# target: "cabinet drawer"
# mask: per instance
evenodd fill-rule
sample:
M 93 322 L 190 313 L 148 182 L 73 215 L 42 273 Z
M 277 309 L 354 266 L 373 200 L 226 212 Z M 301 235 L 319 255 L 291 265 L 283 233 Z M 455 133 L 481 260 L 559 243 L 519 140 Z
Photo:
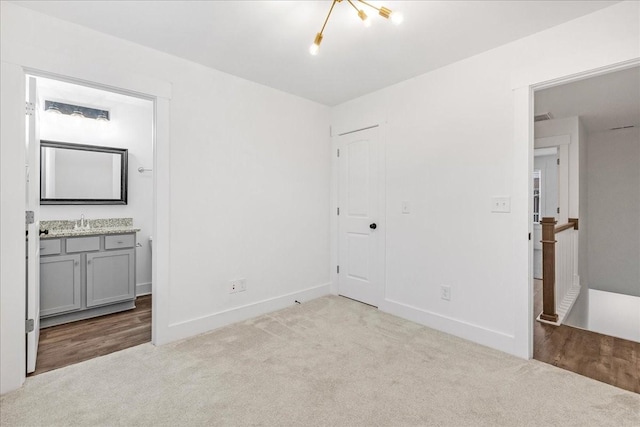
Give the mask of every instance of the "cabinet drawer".
M 105 236 L 105 249 L 107 250 L 112 249 L 131 248 L 135 246 L 135 234 L 128 234 L 126 235 L 113 235 Z
M 91 237 L 86 237 L 68 238 L 66 242 L 66 252 L 69 253 L 81 252 L 90 251 L 96 251 L 100 249 L 100 236 L 93 236 Z
M 56 239 L 46 240 L 42 239 L 40 242 L 40 255 L 49 255 L 60 254 L 61 250 L 61 239 Z

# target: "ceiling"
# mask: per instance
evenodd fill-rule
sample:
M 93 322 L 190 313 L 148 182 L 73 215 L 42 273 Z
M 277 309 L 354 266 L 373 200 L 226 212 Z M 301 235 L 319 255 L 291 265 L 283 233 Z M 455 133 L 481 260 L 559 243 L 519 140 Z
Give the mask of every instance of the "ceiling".
M 640 66 L 589 78 L 539 91 L 535 93 L 535 115 L 551 112 L 552 117 L 557 119 L 576 116 L 580 117 L 587 131 L 592 132 L 602 131 L 625 126 L 640 126 Z
M 308 49 L 325 18 L 331 4 L 330 0 L 319 1 L 13 1 L 20 5 L 225 72 L 327 105 L 332 106 L 582 16 L 611 5 L 619 1 L 369 1 L 376 6 L 383 5 L 404 15 L 404 22 L 398 27 L 364 7 L 373 22 L 370 28 L 364 27 L 347 1 L 337 4 L 327 25 L 319 55 L 310 56 Z

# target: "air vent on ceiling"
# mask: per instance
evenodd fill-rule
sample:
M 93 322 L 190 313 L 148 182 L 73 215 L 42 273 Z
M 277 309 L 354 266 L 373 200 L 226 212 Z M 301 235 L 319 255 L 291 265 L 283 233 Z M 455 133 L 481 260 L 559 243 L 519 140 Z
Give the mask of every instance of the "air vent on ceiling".
M 548 112 L 546 113 L 539 114 L 534 116 L 534 122 L 536 122 L 548 120 L 552 119 L 553 117 L 551 113 Z
M 626 129 L 637 127 L 634 125 L 630 125 L 626 126 L 622 126 L 609 129 L 611 130 L 615 130 Z

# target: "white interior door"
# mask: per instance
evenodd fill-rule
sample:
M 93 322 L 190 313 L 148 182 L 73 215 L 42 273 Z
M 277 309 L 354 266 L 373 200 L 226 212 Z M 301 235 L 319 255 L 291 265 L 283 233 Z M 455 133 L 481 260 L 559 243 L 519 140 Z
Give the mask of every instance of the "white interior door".
M 338 136 L 339 155 L 338 160 L 339 187 L 338 192 L 339 211 L 338 222 L 338 257 L 339 263 L 338 286 L 339 294 L 377 307 L 381 296 L 381 281 L 378 273 L 380 233 L 384 231 L 378 226 L 379 216 L 379 132 L 378 127 L 368 129 Z
M 559 200 L 560 186 L 558 172 L 558 151 L 556 147 L 538 149 L 534 151 L 534 172 L 538 172 L 539 176 L 538 189 L 538 219 L 540 220 L 545 217 L 553 217 L 557 219 L 559 218 L 558 210 L 560 206 Z M 542 230 L 541 226 L 538 222 L 534 222 L 533 231 L 534 229 L 534 278 L 538 279 L 542 279 L 543 268 L 542 261 Z
M 36 78 L 28 77 L 28 99 L 27 110 L 28 123 L 26 147 L 26 157 L 27 161 L 26 170 L 26 210 L 33 212 L 34 219 L 33 223 L 27 225 L 27 305 L 26 309 L 27 320 L 33 320 L 33 330 L 27 333 L 27 374 L 35 371 L 39 337 L 40 315 L 40 282 L 39 278 L 40 268 L 39 216 L 40 188 L 40 156 L 39 139 L 37 125 L 37 105 Z

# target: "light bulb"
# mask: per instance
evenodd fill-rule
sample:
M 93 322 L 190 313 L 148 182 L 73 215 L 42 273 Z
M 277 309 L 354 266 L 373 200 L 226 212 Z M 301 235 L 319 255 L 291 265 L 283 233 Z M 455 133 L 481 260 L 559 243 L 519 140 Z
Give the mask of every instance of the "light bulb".
M 46 111 L 49 113 L 59 114 L 63 114 L 62 113 L 57 105 L 53 104 L 51 104 L 47 109 Z
M 372 24 L 371 23 L 366 14 L 363 10 L 358 10 L 358 16 L 362 21 L 365 27 L 368 27 Z
M 391 15 L 391 20 L 393 24 L 398 25 L 402 23 L 404 19 L 403 15 L 401 13 L 397 12 L 393 12 Z
M 72 117 L 79 118 L 84 118 L 84 114 L 78 109 L 74 109 L 74 111 L 70 114 Z
M 315 38 L 313 44 L 310 46 L 309 51 L 311 55 L 317 55 L 318 51 L 319 51 L 319 47 L 323 37 L 321 33 L 317 33 Z

